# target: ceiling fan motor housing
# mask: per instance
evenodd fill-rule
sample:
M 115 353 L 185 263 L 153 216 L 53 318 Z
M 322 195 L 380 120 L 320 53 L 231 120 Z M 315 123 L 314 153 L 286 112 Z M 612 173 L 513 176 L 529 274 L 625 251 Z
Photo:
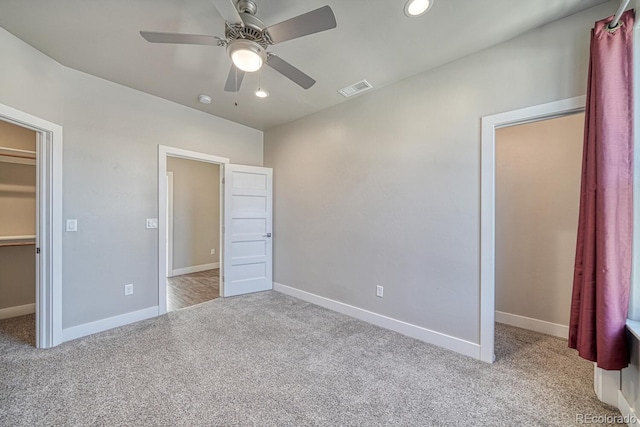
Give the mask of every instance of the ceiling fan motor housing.
M 257 6 L 251 0 L 240 0 L 237 5 L 242 20 L 244 25 L 232 25 L 228 24 L 225 33 L 226 40 L 230 43 L 236 40 L 243 39 L 252 41 L 260 45 L 265 49 L 271 44 L 273 44 L 267 32 L 265 31 L 266 25 L 254 15 L 257 10 Z
M 146 31 L 139 31 L 142 37 L 152 43 L 165 43 L 199 45 L 214 45 L 225 47 L 233 63 L 225 84 L 225 92 L 238 92 L 245 72 L 256 72 L 265 64 L 304 89 L 308 89 L 316 83 L 314 79 L 283 59 L 272 53 L 267 52 L 268 46 L 335 28 L 337 24 L 332 8 L 327 5 L 267 27 L 256 15 L 258 9 L 254 0 L 211 0 L 225 22 L 224 38 L 214 36 Z

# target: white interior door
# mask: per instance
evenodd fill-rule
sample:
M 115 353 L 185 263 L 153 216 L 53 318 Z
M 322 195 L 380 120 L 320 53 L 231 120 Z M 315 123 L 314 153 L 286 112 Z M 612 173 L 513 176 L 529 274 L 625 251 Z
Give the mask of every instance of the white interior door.
M 222 282 L 222 296 L 226 297 L 272 289 L 272 168 L 227 164 L 224 168 L 224 244 Z

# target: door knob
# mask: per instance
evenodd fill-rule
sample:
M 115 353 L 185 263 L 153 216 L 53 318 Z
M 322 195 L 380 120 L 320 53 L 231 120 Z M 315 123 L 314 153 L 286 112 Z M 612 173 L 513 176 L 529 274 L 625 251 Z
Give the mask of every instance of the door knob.
M 271 237 L 271 233 L 268 233 L 262 236 L 265 237 L 270 238 Z

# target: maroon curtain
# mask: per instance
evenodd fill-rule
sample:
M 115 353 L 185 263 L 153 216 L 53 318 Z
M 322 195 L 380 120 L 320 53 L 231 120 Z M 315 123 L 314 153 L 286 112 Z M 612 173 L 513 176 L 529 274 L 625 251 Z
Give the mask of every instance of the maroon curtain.
M 578 350 L 580 356 L 597 363 L 598 367 L 609 370 L 620 370 L 628 365 L 628 356 L 625 324 L 627 320 L 632 251 L 633 114 L 632 95 L 632 35 L 634 20 L 633 11 L 626 11 L 620 21 L 622 25 L 612 32 L 607 27 L 612 18 L 597 22 L 591 34 L 591 44 L 585 126 L 579 221 L 569 333 L 569 346 Z

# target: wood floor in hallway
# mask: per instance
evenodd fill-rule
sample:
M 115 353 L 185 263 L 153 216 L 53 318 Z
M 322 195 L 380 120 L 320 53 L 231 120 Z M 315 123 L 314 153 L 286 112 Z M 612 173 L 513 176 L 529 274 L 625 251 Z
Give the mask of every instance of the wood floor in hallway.
M 167 310 L 172 311 L 187 307 L 217 298 L 219 297 L 219 268 L 210 270 L 167 278 Z

